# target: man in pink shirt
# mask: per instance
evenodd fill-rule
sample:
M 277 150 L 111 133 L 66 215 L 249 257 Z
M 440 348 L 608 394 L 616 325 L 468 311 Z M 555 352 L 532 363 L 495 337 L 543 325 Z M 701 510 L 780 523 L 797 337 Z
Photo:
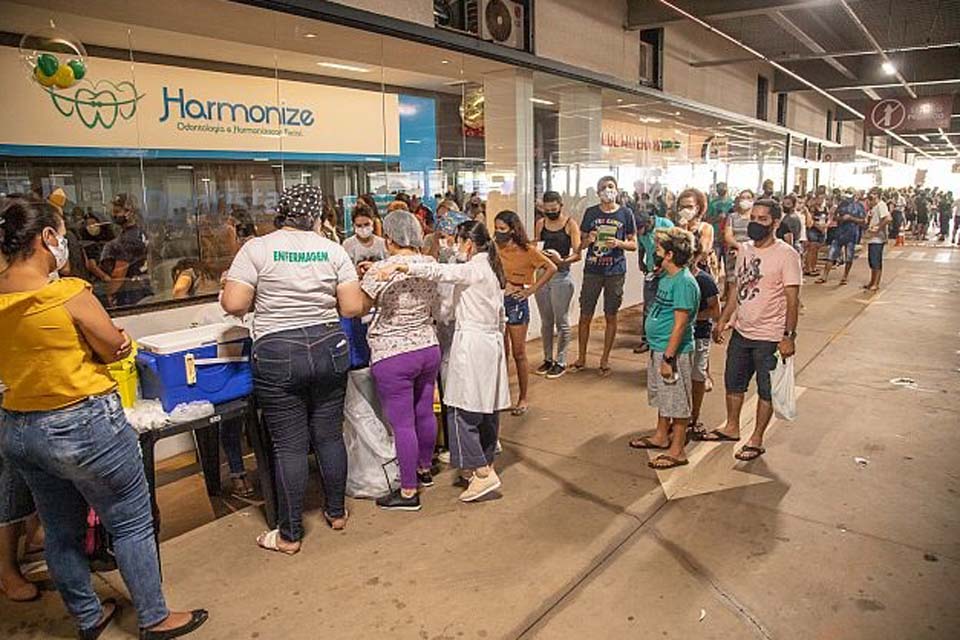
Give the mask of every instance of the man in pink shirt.
M 713 338 L 718 344 L 723 342 L 723 333 L 732 322 L 733 331 L 727 351 L 725 375 L 727 418 L 725 427 L 702 434 L 699 439 L 707 441 L 740 441 L 740 416 L 745 394 L 752 377 L 756 374 L 758 397 L 756 427 L 748 442 L 736 455 L 739 460 L 750 461 L 764 455 L 763 436 L 773 414 L 770 373 L 776 366 L 777 357 L 787 358 L 794 355 L 799 303 L 799 291 L 802 279 L 800 257 L 792 247 L 774 236 L 783 212 L 775 200 L 761 199 L 754 204 L 748 229 L 750 241 L 740 244 L 736 266 L 737 295 L 727 301 L 719 321 L 713 331 Z

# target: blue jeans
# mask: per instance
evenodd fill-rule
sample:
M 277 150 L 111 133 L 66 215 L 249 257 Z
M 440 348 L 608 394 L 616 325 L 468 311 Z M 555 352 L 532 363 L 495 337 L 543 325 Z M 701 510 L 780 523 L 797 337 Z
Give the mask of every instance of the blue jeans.
M 283 539 L 290 542 L 300 541 L 303 536 L 302 512 L 308 475 L 308 453 L 311 443 L 319 461 L 325 496 L 325 512 L 335 519 L 345 514 L 345 489 L 347 470 L 347 457 L 343 437 L 343 413 L 348 371 L 350 367 L 350 345 L 339 324 L 333 323 L 271 333 L 258 339 L 253 346 L 253 370 L 255 395 L 272 442 L 278 507 L 278 526 Z
M 68 609 L 82 629 L 96 627 L 101 615 L 101 604 L 91 584 L 89 561 L 83 548 L 88 504 L 94 508 L 112 537 L 117 563 L 136 608 L 140 628 L 147 628 L 162 622 L 169 614 L 162 592 L 151 505 L 136 432 L 127 422 L 118 394 L 91 397 L 67 408 L 48 411 L 26 412 L 1 411 L 0 453 L 22 476 L 33 493 L 46 535 L 46 559 L 53 579 Z
M 220 425 L 220 436 L 221 444 L 227 458 L 230 474 L 232 478 L 239 478 L 245 475 L 242 446 L 242 434 L 243 422 L 240 420 L 232 420 Z
M 504 306 L 507 324 L 515 326 L 529 324 L 530 316 L 529 299 L 525 298 L 519 299 L 511 295 L 505 295 L 504 300 Z

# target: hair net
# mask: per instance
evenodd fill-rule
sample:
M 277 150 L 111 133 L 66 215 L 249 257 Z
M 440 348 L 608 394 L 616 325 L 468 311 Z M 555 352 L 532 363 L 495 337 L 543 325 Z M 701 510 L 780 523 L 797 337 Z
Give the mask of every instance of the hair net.
M 397 210 L 388 214 L 383 221 L 383 227 L 384 235 L 397 245 L 406 248 L 421 248 L 423 243 L 422 230 L 420 222 L 413 214 L 403 210 Z

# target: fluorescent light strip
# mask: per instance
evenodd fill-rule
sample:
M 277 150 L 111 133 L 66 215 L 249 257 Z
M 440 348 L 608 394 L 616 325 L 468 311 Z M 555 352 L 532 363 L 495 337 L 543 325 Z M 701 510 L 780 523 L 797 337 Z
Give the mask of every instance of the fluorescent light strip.
M 551 106 L 555 104 L 554 102 L 547 100 L 539 98 L 531 97 L 530 102 L 537 104 Z
M 318 62 L 316 65 L 328 68 L 359 73 L 369 73 L 370 69 L 368 68 L 345 64 L 329 62 Z
M 811 82 L 761 53 L 697 17 L 671 3 L 666 0 L 657 0 L 662 4 L 683 16 L 698 24 L 709 31 L 718 35 L 797 80 L 816 92 L 860 118 L 865 120 L 865 115 Z
M 945 133 L 942 128 L 937 128 L 941 136 L 942 140 L 946 142 L 957 156 L 960 157 L 960 152 L 957 148 L 948 137 Z

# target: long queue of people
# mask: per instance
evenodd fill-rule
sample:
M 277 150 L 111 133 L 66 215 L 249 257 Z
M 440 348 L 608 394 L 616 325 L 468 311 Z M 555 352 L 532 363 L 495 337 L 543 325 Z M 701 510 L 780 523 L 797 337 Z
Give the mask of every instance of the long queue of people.
M 755 377 L 759 397 L 754 432 L 735 455 L 746 462 L 765 454 L 763 435 L 773 415 L 770 375 L 778 360 L 795 354 L 802 276 L 819 267 L 820 244 L 830 244 L 827 264 L 854 259 L 843 225 L 855 222 L 872 244 L 890 234 L 893 217 L 881 205 L 891 194 L 872 190 L 862 216 L 853 194 L 774 197 L 771 183 L 758 198 L 748 189 L 731 198 L 722 184 L 710 198 L 696 188 L 682 191 L 669 211 L 624 195 L 609 175 L 598 182 L 599 204 L 588 207 L 579 221 L 565 211 L 560 193 L 544 193 L 531 240 L 516 212 L 498 211 L 489 227 L 482 203 L 441 200 L 435 215 L 398 197 L 382 217 L 373 198 L 360 201 L 351 214 L 355 234 L 343 242 L 328 223 L 321 190 L 306 184 L 287 188 L 278 201 L 274 232 L 245 240 L 225 274 L 219 303 L 226 314 L 252 317 L 254 392 L 272 442 L 278 505 L 278 527 L 257 537 L 261 549 L 292 555 L 301 551 L 309 449 L 317 453 L 323 479 L 324 519 L 333 530 L 346 529 L 350 516 L 345 499 L 348 460 L 343 438 L 343 413 L 352 351 L 342 320 L 373 317 L 365 327 L 371 374 L 396 441 L 400 487 L 376 501 L 383 510 L 421 510 L 421 491 L 433 484 L 437 422 L 432 409 L 437 383 L 448 413 L 449 460 L 463 489 L 459 500 L 473 503 L 503 487 L 496 468 L 501 412 L 523 416 L 530 406 L 528 372 L 551 378 L 587 371 L 591 324 L 602 294 L 605 328 L 597 375 L 608 376 L 631 252 L 637 252 L 644 279 L 643 342 L 635 351 L 650 352 L 646 381 L 649 403 L 659 411 L 655 432 L 632 439 L 630 447 L 661 451 L 649 464 L 657 470 L 685 465 L 687 440 L 738 441 L 745 392 Z M 116 614 L 118 603 L 98 600 L 81 543 L 87 504 L 95 508 L 112 536 L 117 562 L 136 609 L 142 638 L 172 638 L 192 632 L 207 620 L 207 611 L 170 612 L 162 595 L 148 494 L 133 431 L 125 417 L 105 365 L 128 355 L 131 343 L 82 279 L 52 278 L 71 258 L 62 214 L 45 202 L 9 197 L 0 204 L 0 250 L 8 267 L 0 275 L 0 378 L 6 383 L 0 432 L 0 585 L 11 599 L 30 600 L 40 595 L 16 570 L 16 528 L 39 529 L 30 518 L 35 506 L 43 523 L 45 554 L 53 579 L 83 638 L 96 638 Z M 698 420 L 703 399 L 713 386 L 709 361 L 711 344 L 728 341 L 724 379 L 728 422 L 720 429 L 706 430 Z M 543 363 L 535 368 L 526 355 L 532 297 L 542 318 Z M 569 314 L 575 290 L 571 267 L 583 261 L 576 360 L 567 363 L 573 335 Z M 507 359 L 516 364 L 519 395 L 512 403 Z

